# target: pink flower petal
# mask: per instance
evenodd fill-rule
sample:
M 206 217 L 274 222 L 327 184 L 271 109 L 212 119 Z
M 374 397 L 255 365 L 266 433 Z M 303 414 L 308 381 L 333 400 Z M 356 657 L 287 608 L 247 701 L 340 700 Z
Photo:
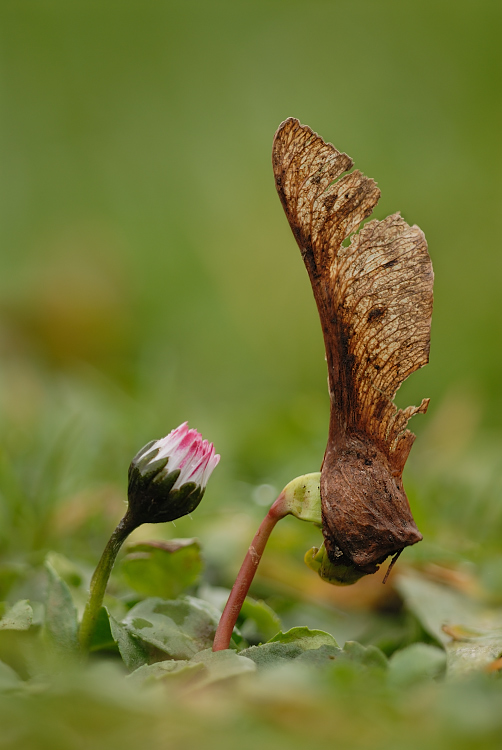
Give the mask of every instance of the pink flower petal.
M 171 431 L 166 437 L 159 440 L 152 446 L 151 451 L 158 451 L 151 459 L 152 461 L 164 458 L 168 458 L 166 473 L 180 469 L 180 474 L 172 489 L 176 490 L 188 482 L 196 482 L 203 490 L 213 470 L 220 460 L 220 456 L 214 453 L 214 445 L 203 438 L 197 430 L 187 428 L 189 423 L 185 422 L 178 427 Z

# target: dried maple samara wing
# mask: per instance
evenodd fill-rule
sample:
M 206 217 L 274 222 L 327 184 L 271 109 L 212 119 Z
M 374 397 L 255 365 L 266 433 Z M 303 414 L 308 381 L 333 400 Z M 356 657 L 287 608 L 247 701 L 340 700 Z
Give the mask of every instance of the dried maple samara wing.
M 402 483 L 402 471 L 415 437 L 406 427 L 411 416 L 427 410 L 427 398 L 418 406 L 400 410 L 392 403 L 399 386 L 410 374 L 428 362 L 432 305 L 433 272 L 424 234 L 417 226 L 409 226 L 397 213 L 381 221 L 373 220 L 360 227 L 361 222 L 370 216 L 381 195 L 376 183 L 357 170 L 350 172 L 353 160 L 291 117 L 280 125 L 273 144 L 273 168 L 278 193 L 308 271 L 322 326 L 326 352 L 331 410 L 328 442 L 321 472 L 321 491 L 324 543 L 330 562 L 358 570 L 361 574 L 374 572 L 388 556 L 395 555 L 423 538 L 416 527 Z

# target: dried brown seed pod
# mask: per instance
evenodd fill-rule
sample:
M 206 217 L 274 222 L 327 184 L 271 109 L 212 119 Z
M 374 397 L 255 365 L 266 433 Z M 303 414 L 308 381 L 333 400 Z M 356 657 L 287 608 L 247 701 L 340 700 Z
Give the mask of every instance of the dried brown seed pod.
M 405 426 L 415 413 L 425 413 L 429 400 L 425 398 L 419 406 L 398 410 L 393 401 L 398 388 L 410 374 L 428 362 L 432 305 L 433 272 L 424 234 L 417 226 L 410 227 L 397 213 L 381 221 L 372 220 L 359 229 L 361 222 L 370 216 L 381 195 L 376 183 L 357 170 L 349 172 L 354 162 L 293 117 L 282 123 L 275 135 L 272 158 L 277 190 L 307 269 L 320 316 L 326 351 L 331 409 L 329 435 L 321 473 L 323 532 L 328 556 L 332 563 L 355 567 L 363 573 L 373 573 L 386 558 L 421 540 L 402 483 L 402 471 L 415 437 Z M 349 246 L 342 244 L 350 236 Z

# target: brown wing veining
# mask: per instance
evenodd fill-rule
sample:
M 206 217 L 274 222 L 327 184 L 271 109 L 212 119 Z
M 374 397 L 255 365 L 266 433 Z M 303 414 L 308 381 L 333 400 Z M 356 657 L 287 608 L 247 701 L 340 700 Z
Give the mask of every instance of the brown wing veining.
M 309 273 L 324 332 L 332 409 L 329 439 L 336 442 L 342 434 L 355 432 L 367 434 L 387 456 L 395 472 L 401 472 L 414 438 L 405 426 L 412 415 L 426 410 L 428 401 L 424 400 L 420 406 L 398 410 L 392 402 L 397 389 L 410 374 L 427 363 L 429 350 L 433 273 L 424 235 L 417 226 L 410 227 L 397 213 L 381 221 L 370 221 L 356 234 L 362 221 L 370 215 L 381 194 L 374 181 L 357 171 L 345 173 L 354 164 L 350 158 L 325 142 L 309 128 L 290 118 L 281 125 L 274 139 L 273 164 L 278 193 Z M 350 245 L 343 242 L 352 234 Z

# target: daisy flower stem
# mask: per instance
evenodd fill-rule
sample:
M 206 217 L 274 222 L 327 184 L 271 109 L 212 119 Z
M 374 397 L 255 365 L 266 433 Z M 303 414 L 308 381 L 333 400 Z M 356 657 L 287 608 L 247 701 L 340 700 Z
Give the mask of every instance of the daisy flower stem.
M 79 631 L 79 638 L 80 648 L 84 655 L 88 653 L 94 632 L 99 611 L 101 607 L 109 578 L 118 553 L 123 543 L 136 526 L 127 512 L 112 534 L 91 579 L 89 599 L 85 608 Z

